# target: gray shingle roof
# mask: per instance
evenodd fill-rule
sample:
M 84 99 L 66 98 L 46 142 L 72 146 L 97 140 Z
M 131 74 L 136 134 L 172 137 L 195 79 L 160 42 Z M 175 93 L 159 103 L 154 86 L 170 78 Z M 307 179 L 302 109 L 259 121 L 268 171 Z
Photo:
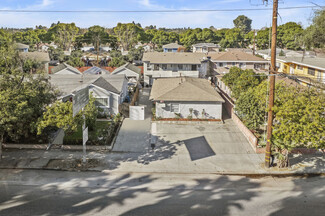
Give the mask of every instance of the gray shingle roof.
M 97 80 L 92 83 L 94 85 L 104 89 L 108 91 L 113 92 L 118 94 L 121 92 L 119 91 L 112 85 L 106 80 L 102 77 L 99 77 Z
M 110 72 L 104 69 L 94 66 L 95 67 L 92 67 L 82 73 L 87 74 L 94 74 L 92 75 L 97 74 L 110 74 Z
M 168 44 L 161 46 L 164 48 L 173 49 L 171 48 L 178 49 L 179 47 L 183 47 L 184 46 L 177 44 L 179 43 L 172 43 Z
M 116 73 L 126 68 L 134 72 L 139 74 L 141 73 L 141 69 L 138 67 L 130 63 L 127 63 L 121 66 L 122 67 L 117 68 L 112 72 L 115 73 Z
M 24 49 L 29 48 L 29 45 L 24 44 L 20 43 L 16 43 L 15 45 L 17 49 Z
M 66 69 L 76 74 L 81 74 L 81 72 L 77 69 L 65 63 L 63 63 L 51 69 L 51 73 L 54 74 L 59 72 L 65 69 Z
M 209 81 L 205 79 L 185 77 L 179 77 L 175 78 L 161 78 L 154 81 L 150 96 L 150 100 L 159 101 L 202 101 L 210 102 L 213 101 L 224 102 L 223 98 L 220 95 L 211 85 Z
M 240 51 L 229 51 L 227 52 L 221 52 L 215 53 L 217 52 L 209 53 L 208 52 L 208 56 L 210 56 L 212 61 L 217 62 L 237 62 L 241 61 L 252 62 L 268 62 L 268 61 L 262 58 Z
M 197 43 L 199 44 L 195 44 L 191 46 L 198 47 L 204 47 L 202 46 L 209 47 L 221 47 L 217 44 L 211 43 Z

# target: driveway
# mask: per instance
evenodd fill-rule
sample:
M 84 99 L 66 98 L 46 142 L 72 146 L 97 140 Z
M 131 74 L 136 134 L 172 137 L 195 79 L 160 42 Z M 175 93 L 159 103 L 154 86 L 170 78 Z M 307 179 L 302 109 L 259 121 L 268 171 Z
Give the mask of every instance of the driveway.
M 137 153 L 146 152 L 148 148 L 149 144 L 151 124 L 151 108 L 152 106 L 149 100 L 150 90 L 149 88 L 145 88 L 140 91 L 139 96 L 139 106 L 144 104 L 145 108 L 145 120 L 132 120 L 129 118 L 124 119 L 112 151 L 115 152 L 130 152 Z

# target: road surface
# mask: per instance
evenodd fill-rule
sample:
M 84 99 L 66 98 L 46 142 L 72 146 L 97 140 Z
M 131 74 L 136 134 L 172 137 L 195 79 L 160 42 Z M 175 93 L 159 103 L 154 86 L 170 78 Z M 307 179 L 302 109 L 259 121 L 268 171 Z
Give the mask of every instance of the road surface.
M 293 215 L 324 215 L 325 197 L 325 176 L 318 176 L 306 178 L 298 177 L 275 178 L 271 177 L 251 178 L 241 176 L 178 174 L 129 173 L 107 172 L 73 172 L 51 171 L 17 170 L 0 170 L 0 216 L 25 215 L 139 215 L 143 216 L 172 215 Z

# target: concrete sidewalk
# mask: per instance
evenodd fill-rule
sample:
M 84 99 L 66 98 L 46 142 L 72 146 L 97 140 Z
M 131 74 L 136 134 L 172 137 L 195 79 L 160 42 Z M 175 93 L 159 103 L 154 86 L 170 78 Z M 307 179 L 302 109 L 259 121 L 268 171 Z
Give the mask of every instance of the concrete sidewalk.
M 82 159 L 83 153 L 78 151 L 72 151 L 52 150 L 47 152 L 42 150 L 4 150 L 3 158 L 0 162 L 0 169 L 33 169 L 68 170 L 83 170 L 101 171 L 105 170 L 110 172 L 133 173 L 173 173 L 196 174 L 240 174 L 244 175 L 255 174 L 263 174 L 267 175 L 272 174 L 325 174 L 325 158 L 323 154 L 315 155 L 294 155 L 291 159 L 291 168 L 279 170 L 278 168 L 264 169 L 261 162 L 265 155 L 255 155 L 249 154 L 245 157 L 231 154 L 217 155 L 217 157 L 208 162 L 205 160 L 199 160 L 192 163 L 183 163 L 188 160 L 188 155 L 168 155 L 167 152 L 171 151 L 179 144 L 174 144 L 173 147 L 161 146 L 152 151 L 141 153 L 123 153 L 101 152 L 88 152 L 87 157 L 88 161 L 92 159 L 98 161 L 95 165 L 84 169 L 76 167 L 73 168 L 48 166 L 51 161 L 60 160 L 67 162 L 68 164 L 73 161 Z M 242 161 L 249 161 L 249 163 L 242 163 Z

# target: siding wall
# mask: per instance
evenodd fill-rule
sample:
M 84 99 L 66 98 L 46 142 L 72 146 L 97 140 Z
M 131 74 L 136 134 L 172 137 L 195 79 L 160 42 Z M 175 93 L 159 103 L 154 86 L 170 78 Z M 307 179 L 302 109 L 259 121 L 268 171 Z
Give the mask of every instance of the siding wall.
M 172 103 L 177 104 L 179 104 L 180 109 L 178 113 L 182 114 L 181 115 L 181 118 L 187 118 L 190 114 L 189 108 L 193 108 L 193 119 L 198 118 L 202 119 L 202 112 L 204 108 L 206 114 L 205 118 L 208 119 L 222 119 L 222 103 L 220 102 L 167 102 L 159 103 L 161 102 L 156 102 L 156 115 L 157 117 L 166 118 L 174 118 L 176 117 L 175 113 L 170 111 L 170 110 L 166 104 Z

